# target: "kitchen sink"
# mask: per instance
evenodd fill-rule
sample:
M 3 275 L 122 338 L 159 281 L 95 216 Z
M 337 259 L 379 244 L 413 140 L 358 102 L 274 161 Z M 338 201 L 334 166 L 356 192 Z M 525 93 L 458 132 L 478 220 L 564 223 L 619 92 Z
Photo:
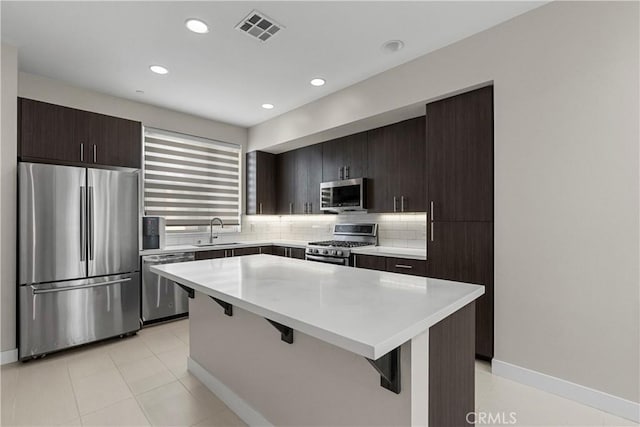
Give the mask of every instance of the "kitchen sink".
M 194 244 L 191 246 L 200 247 L 205 247 L 224 246 L 235 245 L 240 244 L 237 242 L 231 242 L 227 243 L 206 243 Z

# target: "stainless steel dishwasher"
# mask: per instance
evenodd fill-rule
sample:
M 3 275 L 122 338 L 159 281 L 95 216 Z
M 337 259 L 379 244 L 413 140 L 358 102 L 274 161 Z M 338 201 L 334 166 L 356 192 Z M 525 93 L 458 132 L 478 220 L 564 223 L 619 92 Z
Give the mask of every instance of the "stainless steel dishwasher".
M 141 295 L 142 309 L 142 320 L 144 324 L 185 316 L 188 314 L 188 297 L 186 291 L 174 282 L 168 279 L 161 277 L 150 271 L 150 267 L 155 265 L 193 261 L 195 257 L 193 252 L 186 252 L 184 253 L 177 253 L 157 255 L 148 255 L 142 257 L 142 271 L 143 275 L 142 280 Z

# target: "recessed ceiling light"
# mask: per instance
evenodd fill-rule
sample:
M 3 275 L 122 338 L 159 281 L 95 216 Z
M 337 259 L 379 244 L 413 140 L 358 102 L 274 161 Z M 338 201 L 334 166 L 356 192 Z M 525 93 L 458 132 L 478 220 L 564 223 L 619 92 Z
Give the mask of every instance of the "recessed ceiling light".
M 168 69 L 162 66 L 158 65 L 151 65 L 149 68 L 152 72 L 163 75 L 168 73 L 169 72 Z
M 266 104 L 262 104 L 262 108 L 267 109 L 273 109 L 274 107 L 274 105 L 273 104 L 265 103 Z
M 382 45 L 382 49 L 386 51 L 391 53 L 396 52 L 402 49 L 405 45 L 403 41 L 399 40 L 391 40 L 389 41 L 388 41 Z
M 139 94 L 144 94 L 144 91 L 142 90 L 136 90 L 135 92 Z
M 323 86 L 326 82 L 324 79 L 320 78 L 315 78 L 310 81 L 310 83 L 311 85 L 316 86 Z
M 185 20 L 185 26 L 191 31 L 200 34 L 204 34 L 209 32 L 209 28 L 205 22 L 198 19 L 192 18 Z

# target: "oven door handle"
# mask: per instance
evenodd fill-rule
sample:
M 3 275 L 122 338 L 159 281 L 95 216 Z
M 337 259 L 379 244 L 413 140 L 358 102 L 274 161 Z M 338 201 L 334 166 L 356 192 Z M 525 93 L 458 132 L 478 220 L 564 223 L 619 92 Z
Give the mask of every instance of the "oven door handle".
M 346 258 L 335 258 L 310 255 L 307 254 L 305 259 L 308 260 L 320 262 L 336 264 L 341 265 L 346 265 L 348 259 Z

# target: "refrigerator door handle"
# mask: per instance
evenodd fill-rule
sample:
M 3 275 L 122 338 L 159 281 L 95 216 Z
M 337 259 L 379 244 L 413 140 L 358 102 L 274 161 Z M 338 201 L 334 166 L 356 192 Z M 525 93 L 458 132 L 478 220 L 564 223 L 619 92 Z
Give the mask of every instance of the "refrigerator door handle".
M 131 281 L 131 278 L 125 278 L 109 281 L 78 286 L 69 286 L 65 287 L 48 289 L 36 290 L 33 291 L 33 294 L 38 294 L 59 292 L 73 290 L 83 289 L 104 286 L 116 284 Z
M 82 186 L 80 188 L 80 260 L 85 262 L 86 258 L 87 234 L 86 225 L 86 187 Z
M 94 196 L 93 191 L 94 189 L 91 185 L 88 189 L 88 202 L 87 206 L 88 212 L 88 242 L 89 256 L 89 260 L 94 260 Z

